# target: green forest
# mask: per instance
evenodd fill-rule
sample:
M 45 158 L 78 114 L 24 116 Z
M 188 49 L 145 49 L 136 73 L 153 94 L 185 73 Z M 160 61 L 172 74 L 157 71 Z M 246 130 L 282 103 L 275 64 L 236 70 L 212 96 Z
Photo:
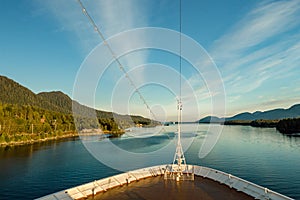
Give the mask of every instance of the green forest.
M 252 120 L 254 121 L 248 120 L 236 120 L 226 121 L 225 120 L 224 125 L 244 125 L 248 126 L 249 125 L 254 127 L 269 128 L 275 128 L 280 132 L 284 134 L 291 134 L 300 133 L 300 118 L 287 118 L 289 119 L 273 120 L 262 120 L 264 119 L 256 120 Z
M 32 142 L 40 140 L 51 139 L 70 136 L 76 136 L 78 131 L 79 132 L 84 129 L 100 129 L 106 133 L 109 133 L 117 136 L 124 133 L 124 129 L 140 124 L 144 126 L 157 125 L 160 123 L 143 117 L 142 116 L 120 115 L 115 113 L 97 110 L 91 108 L 83 105 L 73 100 L 67 95 L 59 91 L 45 92 L 36 94 L 12 80 L 0 75 L 0 145 Z
M 284 119 L 279 121 L 276 127 L 277 130 L 282 133 L 287 134 L 291 134 L 300 133 L 300 118 L 295 118 L 291 119 Z
M 53 111 L 47 110 L 33 106 L 21 106 L 9 104 L 4 104 L 0 103 L 0 143 L 16 142 L 25 141 L 29 141 L 39 139 L 43 139 L 50 136 L 54 137 L 56 136 L 60 136 L 67 133 L 74 133 L 75 129 L 74 122 L 73 118 L 71 114 L 65 114 Z

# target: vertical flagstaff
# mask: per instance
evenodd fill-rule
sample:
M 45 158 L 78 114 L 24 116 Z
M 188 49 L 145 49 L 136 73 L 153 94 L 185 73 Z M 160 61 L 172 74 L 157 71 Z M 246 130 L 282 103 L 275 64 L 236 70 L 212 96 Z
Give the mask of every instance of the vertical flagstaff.
M 179 32 L 179 96 L 177 100 L 177 142 L 176 149 L 172 165 L 171 166 L 167 166 L 164 176 L 165 179 L 172 179 L 177 181 L 184 180 L 194 180 L 194 174 L 193 169 L 188 169 L 185 158 L 181 142 L 181 136 L 182 114 L 182 90 L 181 92 L 182 86 L 182 60 L 181 56 L 182 52 L 182 38 L 181 40 L 182 27 L 181 0 L 179 0 L 179 25 L 180 23 Z

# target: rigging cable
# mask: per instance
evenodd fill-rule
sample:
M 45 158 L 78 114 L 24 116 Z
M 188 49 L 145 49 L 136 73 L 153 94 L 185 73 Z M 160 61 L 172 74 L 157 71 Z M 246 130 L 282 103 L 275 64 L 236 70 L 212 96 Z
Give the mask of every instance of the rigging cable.
M 180 7 L 179 12 L 179 33 L 180 31 L 179 38 L 179 56 L 180 54 L 179 59 L 179 77 L 180 75 L 179 80 L 179 100 L 181 103 L 182 97 L 180 96 L 182 96 L 181 92 L 182 82 L 181 76 L 182 70 L 182 60 L 181 56 L 182 52 L 182 19 L 181 0 L 180 0 L 179 7 Z
M 181 0 L 179 0 L 179 89 L 178 108 L 178 134 L 176 152 L 174 158 L 173 165 L 177 159 L 177 163 L 180 167 L 182 163 L 186 168 L 186 162 L 182 146 L 181 141 L 181 134 L 182 114 L 182 70 L 182 9 Z
M 81 1 L 82 0 L 77 0 L 82 10 L 82 11 L 87 17 L 89 21 L 95 30 L 102 40 L 104 44 L 107 47 L 113 58 L 116 62 L 118 65 L 120 70 L 124 73 L 130 84 L 131 84 L 135 91 L 139 96 L 139 97 L 147 108 L 152 116 L 153 116 L 154 120 L 158 120 L 148 104 L 140 91 L 132 79 L 127 72 L 124 67 L 121 63 L 119 59 L 116 55 L 111 47 L 106 40 L 104 36 L 89 13 L 88 14 L 87 10 Z M 151 116 L 150 117 L 151 119 Z
M 179 0 L 179 89 L 178 106 L 178 146 L 180 142 L 181 143 L 180 139 L 181 128 L 182 118 L 182 15 L 181 0 Z M 180 143 L 180 147 L 181 145 Z

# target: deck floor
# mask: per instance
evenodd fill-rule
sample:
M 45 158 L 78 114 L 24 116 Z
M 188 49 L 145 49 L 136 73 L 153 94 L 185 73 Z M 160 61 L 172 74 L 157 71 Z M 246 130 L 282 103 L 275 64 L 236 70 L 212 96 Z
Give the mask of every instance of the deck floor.
M 205 200 L 220 199 L 241 200 L 239 199 L 248 200 L 253 200 L 254 198 L 230 188 L 225 185 L 220 184 L 212 180 L 196 176 L 194 181 L 186 181 L 176 182 L 172 180 L 164 180 L 163 176 L 158 176 L 145 179 L 125 185 L 111 189 L 105 192 L 97 194 L 97 195 L 88 199 L 111 200 L 117 199 L 122 200 L 145 199 L 149 200 L 170 199 L 176 199 L 180 200 L 189 199 L 187 200 L 196 199 L 201 199 Z

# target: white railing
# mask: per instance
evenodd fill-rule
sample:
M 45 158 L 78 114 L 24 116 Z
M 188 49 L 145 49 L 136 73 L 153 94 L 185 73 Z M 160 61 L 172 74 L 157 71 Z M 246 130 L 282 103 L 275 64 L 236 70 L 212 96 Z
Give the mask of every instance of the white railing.
M 88 197 L 115 187 L 131 183 L 131 182 L 150 177 L 163 175 L 166 169 L 167 165 L 158 165 L 160 166 L 155 166 L 131 171 L 113 176 L 95 181 L 62 191 L 39 198 L 39 200 L 55 200 L 59 199 L 64 200 L 83 199 Z M 268 189 L 247 181 L 227 173 L 217 170 L 210 168 L 193 165 L 188 165 L 189 168 L 194 170 L 194 175 L 199 176 L 213 180 L 247 194 L 257 199 L 287 200 L 293 200 L 288 197 Z
M 202 177 L 211 179 L 218 182 L 222 184 L 224 184 L 231 188 L 233 188 L 255 198 L 256 199 L 262 199 L 283 200 L 291 200 L 293 199 L 283 195 L 263 187 L 253 183 L 240 178 L 224 172 L 210 168 L 198 166 L 194 166 L 195 168 L 195 172 L 194 170 L 195 175 L 201 176 Z

